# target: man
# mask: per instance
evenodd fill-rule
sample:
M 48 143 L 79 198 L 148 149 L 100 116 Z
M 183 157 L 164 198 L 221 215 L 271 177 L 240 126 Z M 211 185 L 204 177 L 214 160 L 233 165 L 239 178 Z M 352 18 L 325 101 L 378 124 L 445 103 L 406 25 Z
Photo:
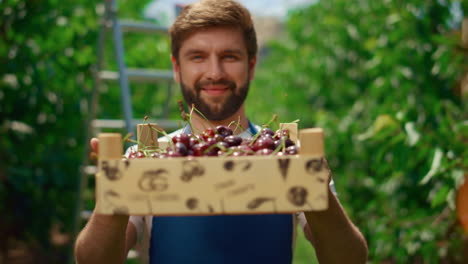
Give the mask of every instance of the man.
M 143 227 L 150 227 L 151 240 L 149 256 L 151 263 L 290 263 L 292 258 L 295 215 L 251 215 L 229 216 L 179 217 L 132 217 L 121 215 L 109 216 L 93 214 L 88 223 L 77 239 L 75 250 L 77 263 L 124 263 L 128 250 L 134 246 Z M 175 79 L 180 85 L 185 99 L 189 106 L 193 104 L 210 120 L 211 125 L 227 125 L 232 121 L 240 120 L 241 126 L 253 132 L 257 129 L 250 123 L 245 114 L 244 102 L 248 92 L 250 82 L 254 76 L 257 48 L 255 32 L 249 12 L 237 2 L 230 0 L 205 0 L 185 7 L 170 30 L 172 42 L 172 61 Z M 329 209 L 318 212 L 305 212 L 300 218 L 306 236 L 314 246 L 320 263 L 366 263 L 367 249 L 365 239 L 349 219 L 334 194 L 329 190 Z M 193 120 L 193 127 L 202 131 L 210 125 L 202 118 L 195 114 Z M 97 152 L 97 140 L 93 139 L 90 143 Z M 242 136 L 248 131 L 238 131 Z

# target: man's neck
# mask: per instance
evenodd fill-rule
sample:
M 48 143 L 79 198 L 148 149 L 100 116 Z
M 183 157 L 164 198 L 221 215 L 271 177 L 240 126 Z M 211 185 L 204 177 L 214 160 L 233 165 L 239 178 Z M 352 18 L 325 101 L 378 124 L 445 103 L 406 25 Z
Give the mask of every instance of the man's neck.
M 237 112 L 228 118 L 224 120 L 216 121 L 211 120 L 209 121 L 205 119 L 196 113 L 194 111 L 192 118 L 192 124 L 196 131 L 203 131 L 211 127 L 215 127 L 219 125 L 230 126 L 233 130 L 238 127 L 234 132 L 234 134 L 238 134 L 249 128 L 249 124 L 245 112 L 244 105 L 242 105 Z

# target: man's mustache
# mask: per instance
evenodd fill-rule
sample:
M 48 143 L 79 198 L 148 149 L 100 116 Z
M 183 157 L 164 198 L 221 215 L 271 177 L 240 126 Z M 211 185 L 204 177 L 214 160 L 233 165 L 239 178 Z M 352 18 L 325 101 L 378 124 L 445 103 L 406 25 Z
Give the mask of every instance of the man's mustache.
M 222 85 L 228 87 L 228 89 L 233 90 L 234 90 L 236 86 L 235 82 L 225 79 L 220 79 L 222 80 L 214 81 L 199 81 L 195 83 L 195 87 L 196 91 L 198 91 L 202 90 L 202 88 L 206 86 L 217 85 Z

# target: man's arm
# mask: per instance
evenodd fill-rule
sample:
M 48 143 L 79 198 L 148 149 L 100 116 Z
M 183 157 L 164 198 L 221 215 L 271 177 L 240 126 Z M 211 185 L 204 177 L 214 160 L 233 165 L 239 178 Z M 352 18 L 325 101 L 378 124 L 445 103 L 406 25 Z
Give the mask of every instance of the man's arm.
M 318 260 L 322 264 L 341 263 L 356 264 L 366 263 L 368 251 L 366 240 L 357 228 L 350 220 L 336 197 L 329 188 L 328 192 L 329 202 L 329 206 L 327 210 L 323 211 L 316 211 L 304 212 L 307 220 L 307 224 L 304 229 L 305 234 L 314 246 Z
M 78 264 L 109 263 L 125 263 L 126 258 L 128 251 L 136 244 L 136 229 L 132 222 L 129 223 L 129 216 L 121 215 L 115 216 L 101 215 L 93 213 L 89 221 L 86 226 L 79 235 L 76 241 L 75 248 L 75 259 Z
M 136 229 L 133 223 L 129 222 L 129 216 L 125 215 L 101 215 L 93 212 L 92 216 L 85 227 L 81 232 L 78 237 L 75 244 L 75 259 L 78 264 L 109 263 L 124 263 L 129 250 L 136 244 Z M 94 152 L 98 153 L 99 145 L 98 139 L 94 138 L 89 142 Z

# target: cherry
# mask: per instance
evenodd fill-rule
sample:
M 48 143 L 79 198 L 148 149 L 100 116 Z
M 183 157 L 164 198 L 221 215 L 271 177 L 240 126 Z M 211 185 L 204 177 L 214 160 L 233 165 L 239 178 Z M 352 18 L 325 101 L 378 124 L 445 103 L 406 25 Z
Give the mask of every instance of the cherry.
M 201 135 L 204 140 L 208 140 L 206 139 L 210 138 L 214 137 L 215 133 L 214 129 L 213 128 L 209 128 L 205 130 L 202 134 L 203 135 Z
M 241 146 L 237 146 L 237 148 L 238 150 L 246 155 L 253 155 L 254 153 L 253 149 L 246 145 L 239 145 Z
M 229 127 L 220 125 L 216 127 L 216 132 L 224 138 L 233 134 L 233 132 Z
M 187 146 L 180 142 L 176 142 L 178 143 L 175 143 L 174 148 L 174 152 L 175 152 L 181 155 L 181 156 L 185 156 L 189 153 L 188 152 Z
M 192 149 L 193 151 L 193 155 L 196 156 L 202 156 L 204 155 L 204 151 L 210 146 L 206 143 L 200 143 L 195 145 L 194 145 Z
M 232 135 L 228 136 L 224 138 L 224 142 L 225 142 L 230 146 L 239 146 L 242 142 L 242 138 L 238 136 L 237 136 Z
M 167 152 L 167 157 L 183 157 L 183 155 L 175 151 L 172 150 Z
M 294 145 L 294 142 L 290 139 L 283 136 L 282 138 L 274 141 L 274 149 L 278 148 L 282 143 L 283 141 L 285 142 L 285 146 L 286 148 L 290 146 Z
M 289 130 L 285 129 L 281 129 L 277 130 L 273 136 L 274 139 L 277 140 L 284 136 L 288 138 L 289 138 Z
M 257 151 L 256 152 L 257 156 L 258 155 L 264 156 L 269 155 L 273 153 L 273 150 L 268 148 L 264 148 L 262 149 L 261 149 Z
M 260 133 L 263 137 L 263 135 L 268 135 L 272 136 L 274 135 L 273 131 L 269 128 L 267 127 L 265 127 L 261 129 Z
M 188 146 L 188 148 L 193 148 L 193 146 L 201 142 L 202 140 L 198 135 L 196 136 L 194 136 L 190 138 L 189 143 L 189 144 L 185 146 Z
M 222 142 L 224 139 L 224 137 L 219 134 L 216 134 L 213 138 L 218 142 Z
M 243 145 L 247 146 L 251 144 L 252 140 L 251 138 L 245 138 L 247 139 L 242 139 L 242 141 L 241 145 Z
M 137 151 L 135 152 L 131 152 L 129 155 L 129 159 L 135 159 L 135 158 L 137 159 L 144 158 L 146 157 L 144 153 L 141 151 Z
M 190 134 L 178 134 L 172 138 L 173 143 L 175 144 L 179 142 L 184 144 L 185 146 L 189 146 L 190 144 Z
M 262 137 L 258 139 L 257 139 L 251 148 L 255 151 L 266 148 L 269 149 L 274 150 L 275 146 L 273 139 L 270 137 Z
M 296 145 L 292 145 L 292 146 L 287 147 L 285 153 L 286 151 L 286 154 L 290 155 L 294 155 L 298 154 L 298 149 Z
M 206 140 L 206 143 L 210 146 L 215 144 L 218 143 L 217 139 L 216 139 L 213 137 L 209 138 Z

